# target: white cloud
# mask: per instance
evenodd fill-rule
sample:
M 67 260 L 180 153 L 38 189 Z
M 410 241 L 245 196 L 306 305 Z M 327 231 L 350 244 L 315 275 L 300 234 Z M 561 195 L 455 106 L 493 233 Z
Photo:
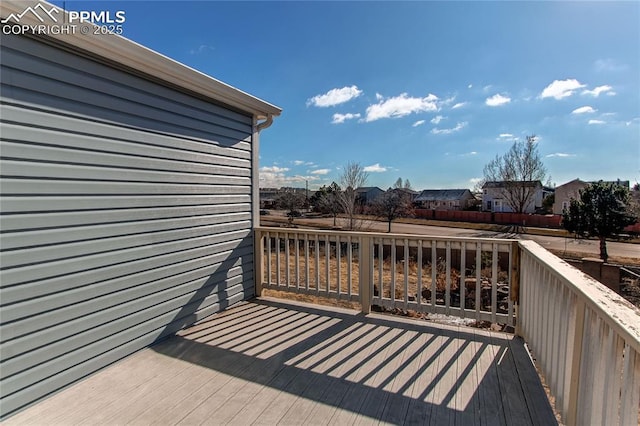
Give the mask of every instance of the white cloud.
M 311 182 L 320 180 L 319 175 L 298 175 L 290 176 L 285 173 L 290 170 L 287 168 L 275 166 L 269 167 L 260 167 L 259 182 L 260 187 L 275 187 L 290 186 L 298 184 L 303 184 L 306 182 Z
M 310 166 L 314 166 L 314 163 L 309 161 L 299 160 L 294 160 L 292 163 L 297 166 L 303 165 Z
M 388 171 L 387 170 L 387 167 L 382 166 L 378 163 L 364 167 L 363 171 L 368 172 L 379 173 Z
M 600 125 L 605 124 L 605 121 L 602 120 L 592 119 L 588 121 L 589 126 L 590 125 Z
M 338 105 L 349 101 L 359 96 L 363 93 L 355 84 L 354 86 L 330 89 L 326 94 L 317 95 L 307 100 L 307 106 L 312 105 L 318 107 L 326 107 Z
M 289 171 L 289 168 L 283 168 L 276 166 L 267 167 L 265 166 L 266 167 L 262 167 L 258 170 L 261 172 L 270 173 L 280 173 L 284 172 Z
M 457 103 L 450 108 L 452 109 L 457 109 L 465 106 L 469 103 L 467 102 L 459 102 L 461 103 Z
M 213 51 L 215 47 L 206 44 L 202 44 L 195 48 L 192 49 L 188 52 L 192 55 L 196 55 L 205 53 L 209 51 Z
M 612 87 L 608 85 L 604 85 L 596 87 L 592 90 L 585 90 L 580 94 L 584 95 L 588 95 L 594 97 L 599 97 L 600 94 L 605 93 L 608 95 L 615 95 L 615 92 L 612 91 Z
M 640 117 L 636 117 L 629 121 L 626 121 L 625 124 L 627 126 L 629 126 L 636 123 L 640 123 Z
M 383 95 L 379 94 L 381 93 L 376 93 L 376 95 L 375 96 L 377 101 L 382 101 L 380 100 L 384 99 Z
M 619 63 L 612 59 L 598 59 L 594 64 L 596 71 L 601 72 L 605 71 L 610 72 L 614 72 L 623 71 L 627 69 L 627 65 Z
M 585 85 L 580 83 L 577 79 L 567 79 L 565 80 L 555 80 L 544 89 L 540 94 L 540 98 L 545 98 L 552 97 L 558 100 L 571 96 L 575 90 L 585 87 Z
M 483 178 L 479 177 L 474 177 L 476 178 L 470 178 L 469 180 L 469 184 L 470 182 L 471 186 L 474 186 L 479 183 L 483 181 Z
M 559 153 L 555 153 L 546 155 L 547 158 L 559 157 L 561 158 L 574 157 L 575 155 L 576 154 L 563 153 L 557 152 Z
M 470 152 L 466 152 L 468 153 L 461 154 L 461 156 L 474 156 L 478 154 L 478 152 L 476 151 L 472 151 Z
M 347 120 L 355 119 L 356 118 L 360 118 L 361 115 L 359 113 L 353 114 L 349 113 L 345 114 L 341 114 L 337 113 L 333 115 L 332 120 L 332 124 L 339 124 L 343 123 Z
M 503 142 L 513 142 L 519 139 L 515 136 L 513 134 L 507 133 L 502 133 L 498 136 L 497 140 Z
M 590 106 L 582 106 L 584 107 L 580 107 L 572 111 L 572 114 L 577 114 L 592 113 L 596 113 L 594 112 L 598 111 Z
M 425 120 L 419 120 L 414 123 L 413 123 L 412 127 L 417 127 L 423 125 L 425 122 Z
M 405 93 L 400 94 L 402 95 L 385 99 L 381 98 L 377 104 L 371 105 L 367 108 L 364 121 L 370 122 L 385 118 L 396 118 L 419 112 L 424 112 L 437 111 L 438 107 L 436 103 L 438 97 L 430 93 L 427 97 L 422 98 L 410 97 Z
M 456 97 L 455 95 L 453 96 L 448 98 L 441 101 L 441 105 L 444 106 L 450 105 L 451 104 L 455 101 Z
M 430 133 L 437 134 L 450 134 L 459 131 L 463 128 L 467 126 L 468 122 L 460 122 L 453 128 L 443 129 L 433 128 Z
M 473 84 L 468 84 L 467 88 L 468 86 L 468 89 L 471 89 L 473 86 Z
M 493 96 L 486 99 L 485 104 L 489 106 L 494 107 L 503 105 L 507 104 L 511 102 L 511 98 L 507 96 L 504 96 L 500 94 L 497 94 Z
M 429 121 L 432 122 L 430 123 L 438 125 L 445 117 L 441 116 L 442 115 L 438 115 Z
M 309 173 L 316 175 L 326 175 L 330 173 L 331 171 L 331 169 L 319 169 L 312 171 Z

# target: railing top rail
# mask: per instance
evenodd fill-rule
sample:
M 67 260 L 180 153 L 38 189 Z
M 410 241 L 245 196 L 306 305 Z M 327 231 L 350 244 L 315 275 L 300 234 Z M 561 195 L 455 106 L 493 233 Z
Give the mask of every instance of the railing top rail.
M 592 310 L 597 312 L 600 317 L 637 352 L 640 353 L 640 312 L 634 308 L 622 297 L 596 280 L 549 252 L 534 241 L 520 240 L 518 245 L 527 253 L 546 265 L 550 271 L 559 279 Z
M 388 239 L 392 238 L 399 239 L 422 240 L 428 241 L 430 240 L 477 243 L 488 243 L 511 244 L 518 240 L 514 239 L 494 238 L 455 237 L 421 234 L 407 234 L 395 233 L 352 231 L 291 228 L 264 227 L 254 227 L 255 231 L 265 232 L 297 234 L 332 235 L 341 235 L 355 237 L 363 237 L 384 238 Z

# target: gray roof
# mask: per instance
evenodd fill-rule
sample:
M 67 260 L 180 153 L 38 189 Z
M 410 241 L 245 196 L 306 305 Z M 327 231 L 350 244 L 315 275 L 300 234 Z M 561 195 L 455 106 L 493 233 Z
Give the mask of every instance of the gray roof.
M 354 191 L 357 193 L 367 193 L 371 191 L 377 191 L 384 192 L 383 190 L 378 187 L 359 187 Z
M 531 186 L 533 187 L 538 186 L 542 186 L 542 184 L 539 180 L 537 181 L 487 181 L 482 187 L 483 189 L 488 188 L 504 188 L 508 184 L 513 185 L 515 184 L 519 185 L 523 184 L 526 186 Z
M 424 190 L 416 197 L 414 201 L 418 202 L 423 201 L 453 201 L 462 199 L 464 197 L 465 193 L 469 192 L 470 197 L 474 195 L 467 189 L 435 189 L 431 190 Z

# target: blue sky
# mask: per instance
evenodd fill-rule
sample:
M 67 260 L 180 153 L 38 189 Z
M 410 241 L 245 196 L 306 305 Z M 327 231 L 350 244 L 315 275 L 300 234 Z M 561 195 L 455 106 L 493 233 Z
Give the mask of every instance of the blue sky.
M 361 163 L 369 172 L 369 184 L 387 188 L 399 177 L 408 178 L 415 189 L 472 188 L 487 161 L 508 150 L 514 140 L 536 133 L 539 149 L 553 183 L 560 185 L 574 178 L 640 181 L 640 2 L 260 2 L 174 1 L 84 2 L 66 1 L 67 9 L 125 10 L 124 36 L 282 108 L 284 113 L 261 136 L 261 186 L 303 186 L 307 180 L 311 189 L 338 179 L 343 165 L 350 161 Z

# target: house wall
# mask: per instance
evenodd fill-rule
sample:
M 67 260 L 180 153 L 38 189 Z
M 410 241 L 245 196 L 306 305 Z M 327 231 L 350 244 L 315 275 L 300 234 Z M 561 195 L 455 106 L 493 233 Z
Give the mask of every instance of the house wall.
M 512 213 L 513 210 L 503 195 L 503 189 L 499 188 L 488 188 L 483 190 L 482 203 L 482 211 L 489 211 L 499 213 Z M 538 188 L 530 201 L 526 207 L 524 213 L 534 213 L 537 207 L 542 206 L 543 193 L 542 188 Z M 491 202 L 491 208 L 488 207 L 488 202 Z
M 0 299 L 1 317 L 0 416 L 5 416 L 77 380 L 200 319 L 254 294 L 252 247 L 252 147 L 253 117 L 171 88 L 143 76 L 129 73 L 65 48 L 22 36 L 2 35 L 1 64 L 2 212 Z
M 563 185 L 557 187 L 555 193 L 555 197 L 553 207 L 553 214 L 562 214 L 565 207 L 569 208 L 568 207 L 570 200 L 579 198 L 579 191 L 587 186 L 588 182 L 578 181 L 575 180 Z

